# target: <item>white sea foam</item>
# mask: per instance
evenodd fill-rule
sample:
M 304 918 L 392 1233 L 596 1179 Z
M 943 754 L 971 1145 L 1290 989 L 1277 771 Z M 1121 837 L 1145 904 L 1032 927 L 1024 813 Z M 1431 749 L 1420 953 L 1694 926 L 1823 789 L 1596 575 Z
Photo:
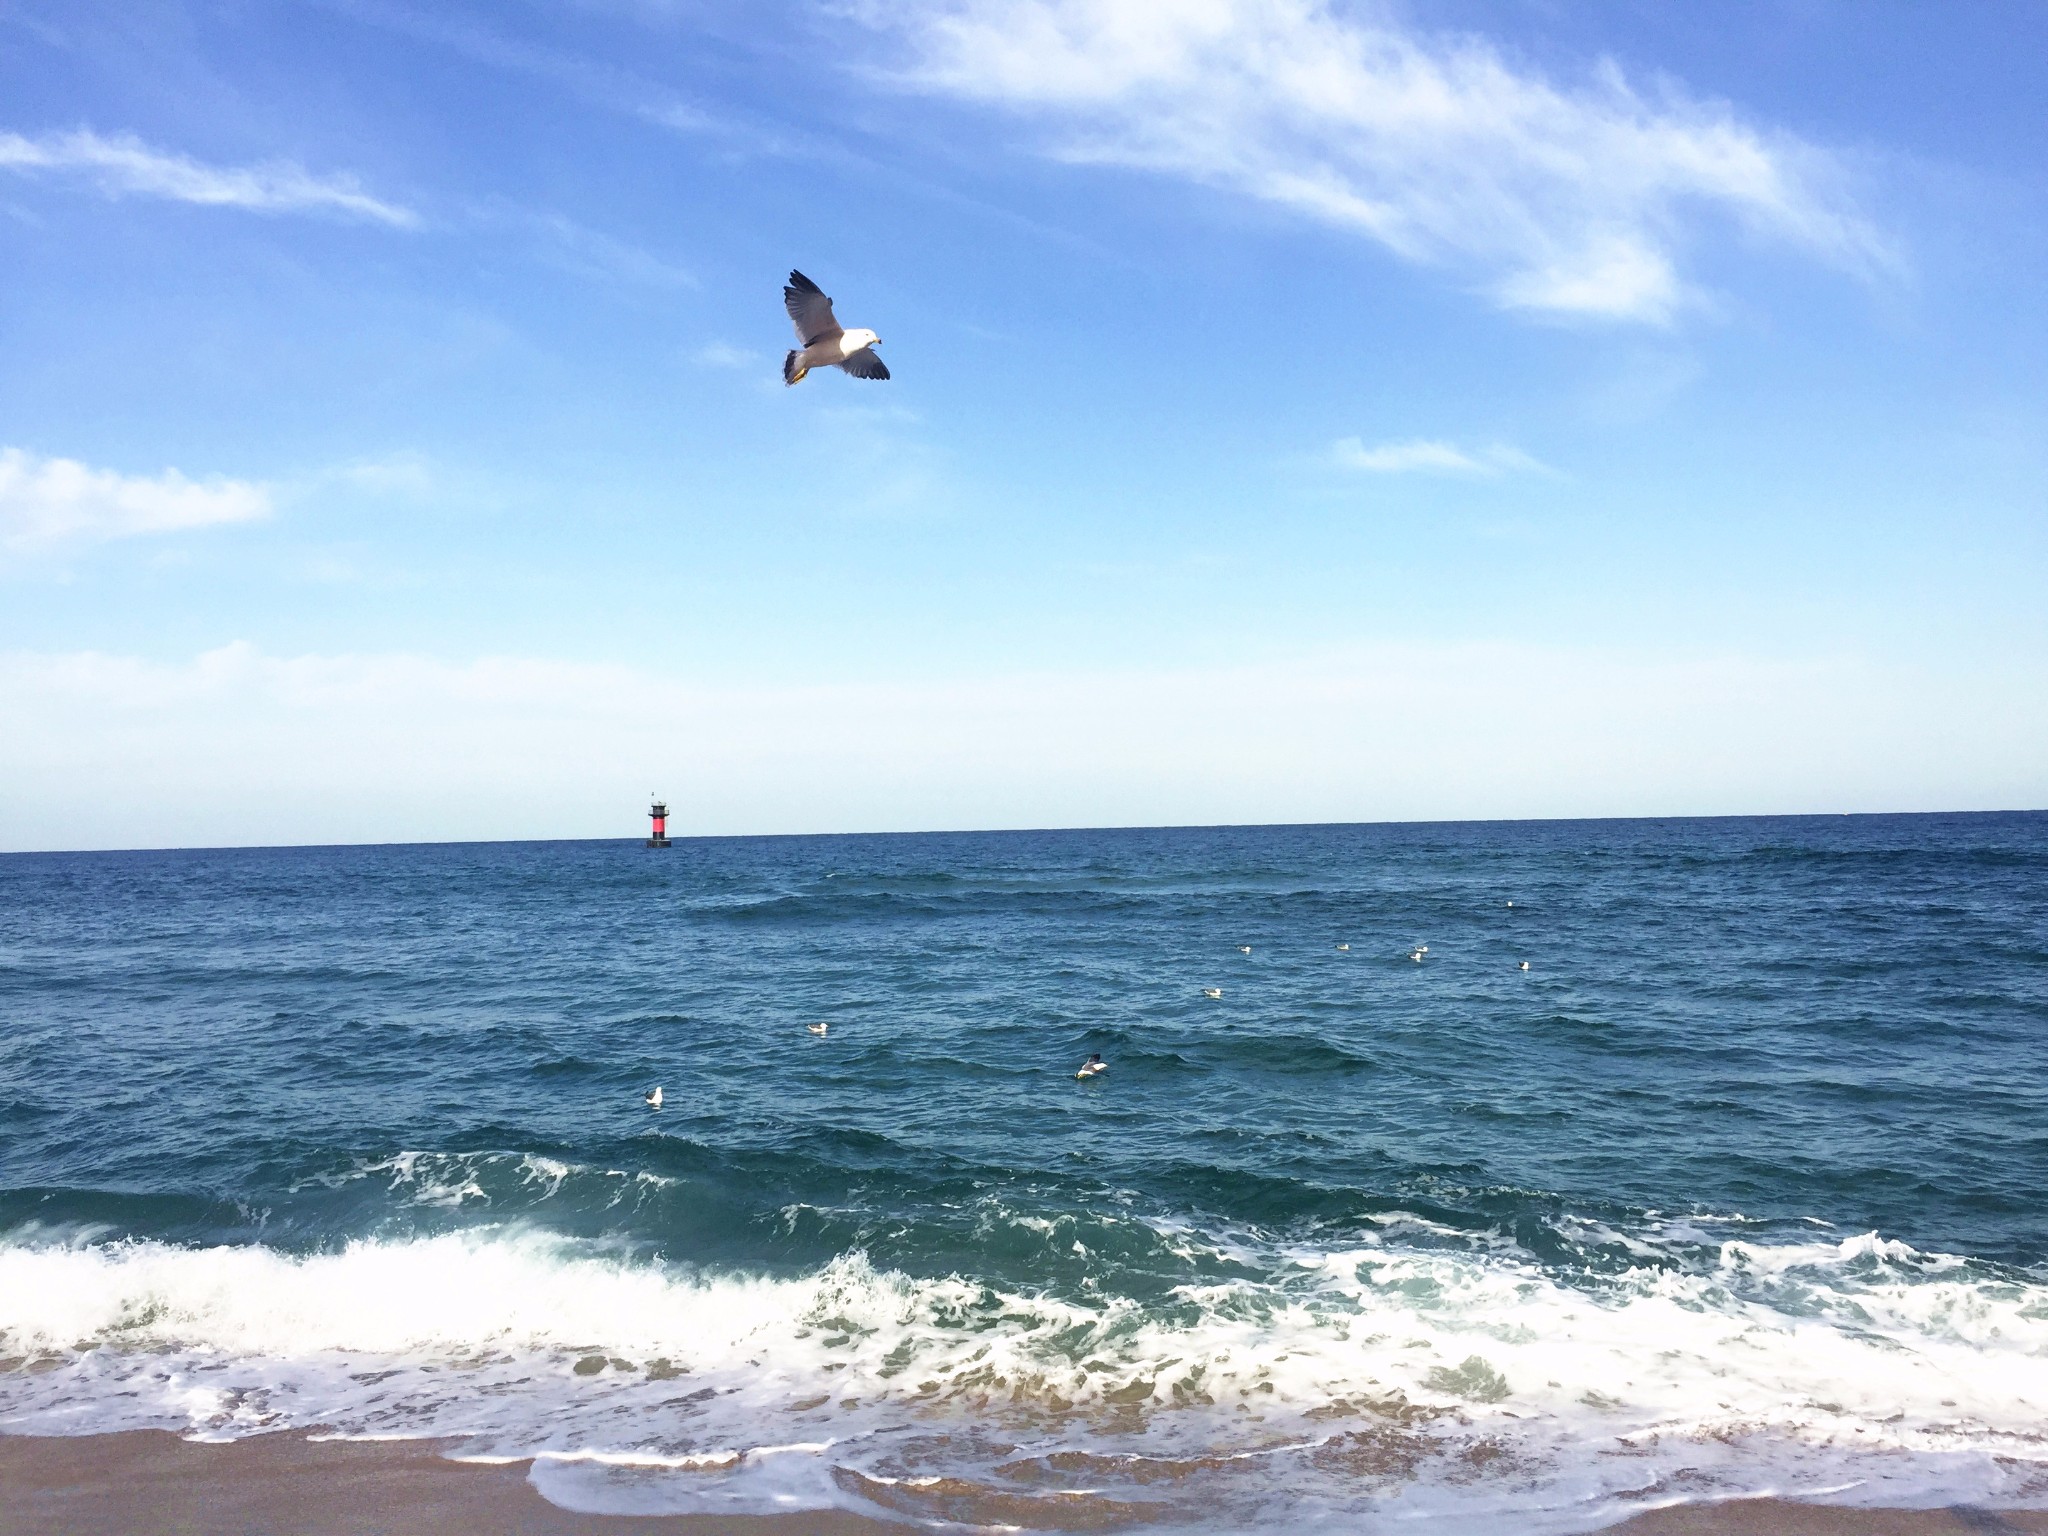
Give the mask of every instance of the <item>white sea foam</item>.
M 653 1173 L 573 1164 L 536 1154 L 507 1151 L 456 1152 L 405 1150 L 382 1157 L 357 1159 L 345 1168 L 310 1175 L 289 1187 L 293 1193 L 312 1187 L 340 1190 L 357 1183 L 372 1183 L 411 1206 L 427 1210 L 527 1210 L 563 1194 L 566 1187 L 575 1195 L 597 1190 L 602 1208 L 616 1208 L 653 1192 L 677 1187 L 682 1181 Z
M 1731 1241 L 1675 1257 L 1653 1234 L 1614 1234 L 1621 1249 L 1664 1261 L 1566 1283 L 1524 1253 L 1402 1245 L 1423 1227 L 1394 1220 L 1350 1250 L 1227 1243 L 1266 1278 L 1184 1286 L 1163 1302 L 1015 1294 L 958 1278 L 910 1278 L 849 1255 L 799 1278 L 709 1274 L 643 1260 L 624 1250 L 510 1226 L 388 1241 L 296 1258 L 258 1246 L 194 1248 L 18 1232 L 0 1256 L 0 1427 L 48 1433 L 151 1424 L 213 1437 L 296 1423 L 367 1435 L 463 1435 L 475 1456 L 542 1455 L 535 1481 L 577 1507 L 747 1509 L 921 1494 L 873 1480 L 883 1469 L 988 1478 L 1003 1458 L 1056 1469 L 1058 1454 L 1090 1456 L 1081 1486 L 1120 1482 L 1156 1499 L 1163 1483 L 1137 1470 L 1203 1458 L 1211 1508 L 1252 1509 L 1263 1487 L 1243 1452 L 1282 1462 L 1295 1503 L 1479 1527 L 1509 1502 L 1533 1528 L 1577 1529 L 1684 1474 L 1695 1493 L 1854 1485 L 1847 1497 L 1908 1503 L 1957 1499 L 2048 1504 L 2048 1286 L 1870 1236 L 1789 1244 Z

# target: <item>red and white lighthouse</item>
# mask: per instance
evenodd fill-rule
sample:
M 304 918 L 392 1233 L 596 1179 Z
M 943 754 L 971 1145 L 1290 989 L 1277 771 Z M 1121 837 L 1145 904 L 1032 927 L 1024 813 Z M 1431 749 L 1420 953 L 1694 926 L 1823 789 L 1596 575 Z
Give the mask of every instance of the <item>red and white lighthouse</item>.
M 651 849 L 665 849 L 670 847 L 670 842 L 666 835 L 667 807 L 661 799 L 654 799 L 649 812 L 652 824 L 652 832 L 645 846 Z

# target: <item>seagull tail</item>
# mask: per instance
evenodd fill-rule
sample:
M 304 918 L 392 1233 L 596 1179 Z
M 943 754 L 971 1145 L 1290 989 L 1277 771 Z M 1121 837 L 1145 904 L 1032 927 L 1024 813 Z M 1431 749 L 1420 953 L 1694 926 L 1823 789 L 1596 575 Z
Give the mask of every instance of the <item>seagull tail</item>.
M 786 355 L 782 371 L 783 381 L 787 387 L 798 383 L 807 375 L 809 369 L 799 364 L 800 351 L 792 349 Z

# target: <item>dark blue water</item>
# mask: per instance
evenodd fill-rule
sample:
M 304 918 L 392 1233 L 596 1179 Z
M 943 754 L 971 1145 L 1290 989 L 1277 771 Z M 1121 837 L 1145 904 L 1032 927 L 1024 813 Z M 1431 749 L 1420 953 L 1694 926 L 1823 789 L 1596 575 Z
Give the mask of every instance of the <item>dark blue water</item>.
M 1414 1520 L 1481 1528 L 1506 1507 L 1583 1529 L 1673 1486 L 1854 1486 L 1866 1500 L 2048 1502 L 2038 1430 L 2048 1397 L 2048 814 L 1075 832 L 474 845 L 0 857 L 0 1429 L 152 1422 L 223 1434 L 296 1423 L 470 1434 L 481 1451 L 550 1451 L 543 1488 L 610 1507 L 763 1509 L 782 1499 L 1043 1526 L 1086 1489 L 1093 1520 Z M 1633 1434 L 1661 1447 L 1620 1464 L 1602 1448 Z

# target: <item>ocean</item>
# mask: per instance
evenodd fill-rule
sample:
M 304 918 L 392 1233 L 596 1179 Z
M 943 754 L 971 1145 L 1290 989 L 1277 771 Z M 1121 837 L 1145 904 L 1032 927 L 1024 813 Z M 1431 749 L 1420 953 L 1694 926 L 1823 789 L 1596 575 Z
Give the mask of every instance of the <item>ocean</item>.
M 819 1507 L 1045 1530 L 1583 1532 L 1647 1506 L 1768 1491 L 1854 1504 L 2048 1507 L 2048 813 L 1190 829 L 571 842 L 0 856 L 0 1432 L 68 1435 L 151 1425 L 211 1439 L 297 1426 L 358 1437 L 450 1436 L 459 1457 L 530 1458 L 545 1494 L 572 1509 L 748 1513 Z

